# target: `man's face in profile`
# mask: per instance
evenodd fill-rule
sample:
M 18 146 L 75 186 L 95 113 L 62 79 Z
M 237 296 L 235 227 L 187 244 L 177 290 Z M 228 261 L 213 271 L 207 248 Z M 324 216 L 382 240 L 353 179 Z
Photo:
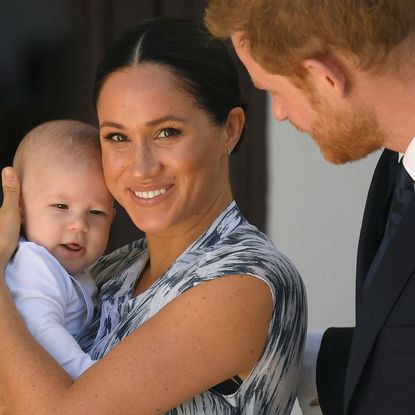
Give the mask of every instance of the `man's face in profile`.
M 340 164 L 360 159 L 381 147 L 385 136 L 384 132 L 380 130 L 376 117 L 371 108 L 356 100 L 346 99 L 342 101 L 328 102 L 322 100 L 317 90 L 311 86 L 307 88 L 302 88 L 293 82 L 291 78 L 277 74 L 272 74 L 264 70 L 253 58 L 245 45 L 241 41 L 241 33 L 234 33 L 231 38 L 237 54 L 249 73 L 255 86 L 266 91 L 271 95 L 272 103 L 272 110 L 274 118 L 281 121 L 287 120 L 299 130 L 308 133 L 319 147 L 324 158 L 331 163 Z

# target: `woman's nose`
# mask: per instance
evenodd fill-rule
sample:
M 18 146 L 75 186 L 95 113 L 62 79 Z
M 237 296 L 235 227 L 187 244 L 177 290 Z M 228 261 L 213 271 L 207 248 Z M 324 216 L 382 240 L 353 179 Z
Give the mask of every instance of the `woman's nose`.
M 161 164 L 156 151 L 149 145 L 145 144 L 143 145 L 137 146 L 136 150 L 134 154 L 134 160 L 132 160 L 133 167 L 135 175 L 143 178 L 156 176 L 159 172 L 161 168 Z

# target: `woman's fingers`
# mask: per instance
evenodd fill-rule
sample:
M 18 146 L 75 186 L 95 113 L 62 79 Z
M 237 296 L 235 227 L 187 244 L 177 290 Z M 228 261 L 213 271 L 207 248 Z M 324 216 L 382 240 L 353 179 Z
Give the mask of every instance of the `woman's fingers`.
M 0 415 L 11 415 L 11 413 L 8 409 L 4 402 L 3 396 L 1 394 L 0 396 Z
M 0 265 L 3 266 L 8 262 L 16 247 L 19 234 L 21 221 L 20 216 L 19 202 L 20 194 L 20 187 L 15 170 L 10 167 L 6 167 L 2 172 L 3 205 L 0 209 Z

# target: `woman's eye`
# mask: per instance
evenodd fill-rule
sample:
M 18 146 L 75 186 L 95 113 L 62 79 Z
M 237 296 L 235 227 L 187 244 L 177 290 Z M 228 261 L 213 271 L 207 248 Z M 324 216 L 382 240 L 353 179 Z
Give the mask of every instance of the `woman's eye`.
M 127 140 L 128 139 L 124 136 L 120 134 L 114 133 L 112 133 L 105 136 L 103 137 L 107 140 L 117 142 L 122 142 Z
M 61 209 L 67 209 L 69 208 L 67 204 L 64 204 L 58 203 L 54 205 L 56 208 Z
M 157 138 L 166 138 L 175 137 L 181 134 L 181 131 L 177 129 L 173 128 L 165 128 L 161 130 L 158 135 Z

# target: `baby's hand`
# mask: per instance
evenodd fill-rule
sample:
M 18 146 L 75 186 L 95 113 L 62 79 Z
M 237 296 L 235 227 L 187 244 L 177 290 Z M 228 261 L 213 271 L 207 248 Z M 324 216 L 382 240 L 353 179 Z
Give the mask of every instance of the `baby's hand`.
M 0 210 L 0 266 L 3 270 L 10 259 L 16 247 L 19 235 L 21 221 L 20 216 L 19 200 L 20 194 L 20 187 L 15 170 L 10 167 L 5 167 L 2 172 L 3 204 Z

